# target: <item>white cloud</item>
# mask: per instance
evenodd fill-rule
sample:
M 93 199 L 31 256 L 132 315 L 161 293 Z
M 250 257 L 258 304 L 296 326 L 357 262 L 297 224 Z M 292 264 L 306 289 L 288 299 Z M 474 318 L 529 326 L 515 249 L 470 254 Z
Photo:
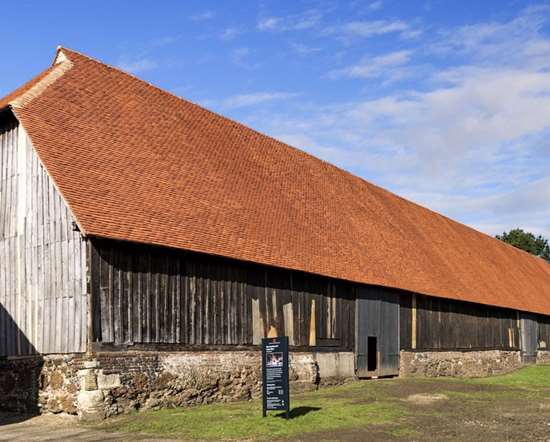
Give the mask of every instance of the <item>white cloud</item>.
M 257 26 L 259 30 L 263 31 L 270 30 L 277 30 L 278 27 L 282 20 L 280 18 L 274 17 L 269 17 L 262 19 L 259 21 Z
M 405 84 L 383 98 L 359 99 L 325 106 L 300 104 L 281 111 L 251 116 L 249 120 L 259 128 L 365 177 L 402 195 L 491 234 L 495 234 L 519 226 L 550 238 L 550 140 L 550 70 L 550 38 L 541 31 L 549 10 L 530 9 L 508 22 L 491 22 L 448 30 L 434 35 L 433 43 L 425 42 L 413 51 L 431 54 L 432 69 L 416 87 Z M 357 64 L 333 72 L 332 77 L 383 78 L 392 70 L 410 67 L 411 51 L 397 51 L 388 54 L 362 60 Z M 345 31 L 364 38 L 391 32 L 405 32 L 411 28 L 401 22 L 376 22 L 367 26 L 348 26 Z M 436 69 L 439 55 L 445 68 Z
M 395 33 L 404 38 L 410 38 L 417 37 L 422 32 L 418 29 L 414 29 L 406 22 L 399 20 L 375 20 L 373 21 L 355 21 L 346 23 L 342 25 L 325 29 L 324 33 L 327 35 L 337 35 L 343 38 L 370 38 Z
M 338 78 L 342 77 L 357 78 L 373 78 L 385 75 L 389 78 L 396 79 L 397 75 L 402 77 L 403 71 L 395 69 L 407 64 L 411 57 L 412 52 L 408 50 L 402 50 L 375 57 L 365 57 L 357 64 L 340 69 L 334 70 L 329 73 L 329 78 Z
M 210 101 L 211 104 L 224 110 L 235 109 L 263 104 L 276 101 L 288 100 L 296 97 L 300 94 L 287 92 L 256 92 L 254 93 L 242 94 L 231 96 L 220 102 Z
M 205 21 L 213 19 L 216 15 L 215 11 L 209 10 L 204 10 L 191 15 L 191 20 L 196 21 Z
M 377 1 L 375 1 L 369 4 L 368 8 L 371 10 L 377 10 L 381 9 L 383 5 L 383 1 L 379 0 Z
M 321 51 L 321 48 L 308 46 L 302 43 L 291 43 L 290 45 L 291 51 L 300 56 L 307 56 Z
M 269 16 L 261 18 L 258 22 L 257 27 L 259 31 L 275 31 L 279 32 L 284 31 L 296 31 L 309 29 L 314 27 L 319 24 L 322 18 L 322 14 L 316 10 L 310 10 L 301 14 L 285 16 L 286 17 Z
M 140 58 L 142 59 L 130 60 L 122 60 L 116 65 L 124 71 L 135 74 L 155 69 L 158 67 L 158 63 L 154 60 L 150 58 Z
M 148 46 L 152 47 L 150 48 L 155 48 L 168 46 L 177 42 L 180 38 L 179 36 L 173 35 L 171 36 L 167 36 L 163 37 L 155 38 L 151 40 Z
M 227 41 L 232 40 L 243 33 L 241 29 L 233 27 L 229 27 L 224 29 L 220 36 L 221 39 Z

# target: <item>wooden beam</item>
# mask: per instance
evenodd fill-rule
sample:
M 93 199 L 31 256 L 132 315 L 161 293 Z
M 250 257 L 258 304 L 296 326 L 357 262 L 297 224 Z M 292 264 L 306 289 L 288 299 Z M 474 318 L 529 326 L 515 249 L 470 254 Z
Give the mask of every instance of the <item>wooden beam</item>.
M 412 316 L 411 325 L 412 329 L 411 330 L 411 347 L 412 349 L 416 349 L 417 345 L 417 301 L 416 294 L 412 294 L 412 307 L 411 312 Z

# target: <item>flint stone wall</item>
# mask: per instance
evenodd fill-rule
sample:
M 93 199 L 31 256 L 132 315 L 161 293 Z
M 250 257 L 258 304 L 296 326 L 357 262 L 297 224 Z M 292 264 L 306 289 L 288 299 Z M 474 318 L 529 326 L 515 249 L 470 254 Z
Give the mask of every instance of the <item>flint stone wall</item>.
M 261 395 L 261 363 L 259 351 L 207 351 L 203 352 L 134 352 L 44 356 L 0 360 L 0 410 L 34 413 L 60 413 L 77 414 L 84 419 L 100 419 L 135 410 L 203 404 L 255 398 Z M 325 383 L 337 383 L 353 376 L 353 353 L 291 353 L 290 368 L 291 390 L 300 391 L 317 388 L 322 379 Z
M 506 373 L 519 368 L 523 365 L 519 351 L 509 351 L 492 350 L 488 351 L 463 351 L 441 352 L 414 352 L 400 351 L 400 376 L 408 377 L 413 376 L 435 377 L 440 376 L 469 377 L 482 377 Z
M 81 367 L 82 361 L 79 356 L 67 355 L 65 356 L 37 356 L 6 359 L 0 359 L 0 410 L 35 414 L 45 411 L 55 413 L 77 414 L 77 394 L 79 387 L 78 371 Z
M 261 379 L 260 352 L 231 351 L 219 352 L 213 351 L 197 353 L 192 352 L 176 353 L 108 353 L 96 355 L 78 375 L 81 379 L 81 388 L 78 394 L 79 414 L 83 419 L 99 419 L 112 416 L 133 410 L 173 407 L 252 399 L 260 395 Z M 302 390 L 316 388 L 319 378 L 317 366 L 311 353 L 293 353 L 291 359 L 290 377 L 293 389 Z

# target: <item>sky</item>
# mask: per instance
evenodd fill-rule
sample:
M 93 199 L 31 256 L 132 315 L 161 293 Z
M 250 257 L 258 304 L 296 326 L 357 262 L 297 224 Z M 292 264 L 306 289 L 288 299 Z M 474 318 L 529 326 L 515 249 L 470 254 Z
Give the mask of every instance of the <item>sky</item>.
M 57 45 L 63 45 L 120 68 L 162 88 L 243 123 L 330 162 L 413 201 L 491 235 L 517 227 L 550 237 L 550 2 L 441 0 L 384 0 L 344 1 L 321 0 L 261 1 L 109 1 L 21 1 L 3 3 L 0 33 L 0 96 L 8 93 L 50 65 Z

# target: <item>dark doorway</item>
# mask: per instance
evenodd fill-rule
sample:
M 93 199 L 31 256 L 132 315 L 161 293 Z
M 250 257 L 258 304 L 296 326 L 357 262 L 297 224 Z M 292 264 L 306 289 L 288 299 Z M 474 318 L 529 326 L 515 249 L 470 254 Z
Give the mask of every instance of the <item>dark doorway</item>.
M 357 290 L 357 324 L 356 357 L 356 371 L 358 377 L 374 377 L 399 375 L 399 300 L 397 292 L 384 288 L 364 286 Z
M 374 336 L 368 336 L 368 350 L 367 361 L 368 371 L 375 371 L 377 368 L 377 361 L 378 357 L 377 346 L 377 338 Z

